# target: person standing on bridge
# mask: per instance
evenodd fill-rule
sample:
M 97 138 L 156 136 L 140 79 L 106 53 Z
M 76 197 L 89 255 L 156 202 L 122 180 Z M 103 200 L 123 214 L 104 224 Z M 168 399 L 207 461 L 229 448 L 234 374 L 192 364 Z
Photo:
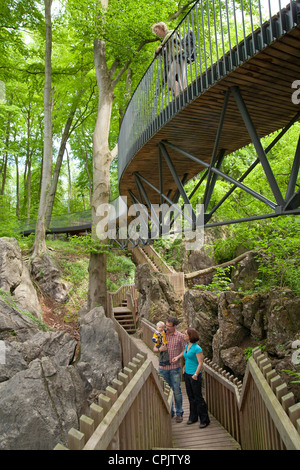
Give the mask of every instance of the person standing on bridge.
M 185 360 L 184 377 L 190 408 L 189 420 L 187 422 L 188 425 L 195 423 L 200 419 L 200 428 L 206 428 L 210 423 L 210 418 L 209 418 L 207 405 L 202 394 L 202 377 L 201 373 L 203 366 L 203 355 L 202 348 L 197 344 L 196 344 L 199 339 L 199 335 L 195 328 L 188 328 L 185 332 L 184 337 L 187 343 L 183 352 L 172 360 L 178 360 L 183 356 Z
M 160 347 L 164 344 L 167 345 L 165 323 L 161 321 L 159 321 L 156 325 L 156 330 L 153 336 L 152 340 L 155 344 L 156 347 L 159 351 Z M 165 351 L 161 351 L 159 357 L 159 365 L 170 365 L 168 352 L 167 350 Z
M 164 65 L 166 73 L 168 85 L 174 96 L 178 96 L 181 91 L 187 86 L 186 79 L 186 67 L 182 49 L 181 42 L 178 32 L 174 33 L 174 30 L 168 30 L 166 24 L 162 22 L 152 25 L 152 32 L 162 39 L 160 46 L 156 49 L 155 54 L 157 55 L 162 53 Z M 171 40 L 167 46 L 166 42 L 172 36 Z
M 186 343 L 184 337 L 184 335 L 176 330 L 178 323 L 178 319 L 175 317 L 170 317 L 166 322 L 166 331 L 167 345 L 163 344 L 158 350 L 154 345 L 153 352 L 160 352 L 164 350 L 167 350 L 169 354 L 170 365 L 160 366 L 159 365 L 158 372 L 170 386 L 173 390 L 174 396 L 176 415 L 176 422 L 183 422 L 182 394 L 181 385 L 181 370 L 180 357 L 178 360 L 174 360 L 175 357 L 182 356 Z M 172 404 L 172 416 L 175 415 L 173 402 Z

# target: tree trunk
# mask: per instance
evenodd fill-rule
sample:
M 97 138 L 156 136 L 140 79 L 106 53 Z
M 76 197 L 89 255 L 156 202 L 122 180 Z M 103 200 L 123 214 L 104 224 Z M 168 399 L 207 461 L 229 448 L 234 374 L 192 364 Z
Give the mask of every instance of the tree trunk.
M 92 209 L 92 238 L 97 241 L 96 228 L 101 219 L 96 213 L 99 206 L 109 202 L 110 186 L 110 179 L 109 175 L 112 156 L 108 145 L 108 141 L 113 99 L 112 81 L 106 64 L 105 55 L 105 42 L 97 39 L 94 42 L 94 53 L 95 67 L 99 92 L 99 99 L 97 119 L 93 137 L 93 186 Z M 106 253 L 91 253 L 89 267 L 89 282 L 88 305 L 90 310 L 98 305 L 102 305 L 106 312 L 107 302 L 106 271 Z M 107 240 L 103 240 L 104 245 Z
M 19 213 L 20 199 L 20 195 L 19 170 L 18 159 L 18 155 L 16 154 L 14 158 L 15 158 L 16 174 L 16 215 L 18 219 L 19 217 Z
M 71 193 L 72 182 L 72 178 L 70 164 L 69 154 L 67 149 L 66 148 L 67 156 L 68 174 L 68 215 L 70 212 L 70 207 L 71 199 L 72 191 Z
M 84 132 L 84 128 L 82 127 L 83 142 L 84 148 L 84 153 L 85 169 L 87 174 L 89 185 L 89 202 L 92 207 L 92 182 L 91 177 L 88 166 L 88 153 L 85 136 Z
M 184 278 L 187 280 L 200 276 L 205 275 L 211 273 L 215 271 L 219 268 L 224 268 L 236 264 L 247 256 L 252 252 L 250 251 L 246 252 L 231 260 L 222 264 L 214 266 L 193 272 L 184 274 Z
M 44 102 L 44 139 L 43 160 L 41 189 L 37 225 L 36 223 L 35 240 L 33 250 L 32 257 L 38 256 L 47 251 L 45 240 L 45 219 L 51 183 L 52 169 L 52 118 L 51 114 L 52 108 L 51 83 L 51 64 L 52 42 L 51 6 L 53 0 L 44 0 L 45 8 L 46 34 L 45 68 Z
M 2 185 L 0 194 L 3 195 L 4 195 L 4 191 L 5 187 L 7 172 L 8 156 L 8 152 L 10 136 L 10 120 L 11 116 L 9 112 L 9 115 L 7 127 L 6 131 L 5 148 L 6 148 L 5 155 L 4 164 L 2 168 L 3 168 L 2 181 Z
M 75 109 L 71 111 L 71 112 L 66 123 L 62 137 L 58 154 L 53 174 L 48 202 L 46 216 L 46 228 L 49 228 L 51 220 L 52 213 L 58 181 L 64 154 L 66 147 L 67 142 L 70 134 L 70 130 L 73 119 L 75 113 Z

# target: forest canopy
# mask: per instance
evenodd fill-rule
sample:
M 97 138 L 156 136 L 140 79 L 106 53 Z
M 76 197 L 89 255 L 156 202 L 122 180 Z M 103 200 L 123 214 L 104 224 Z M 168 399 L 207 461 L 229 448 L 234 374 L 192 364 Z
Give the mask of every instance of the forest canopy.
M 53 146 L 52 173 L 59 172 L 53 202 L 52 216 L 88 210 L 92 208 L 93 182 L 93 138 L 101 93 L 101 83 L 97 82 L 94 57 L 94 38 L 105 41 L 105 57 L 113 89 L 113 98 L 108 140 L 110 152 L 116 148 L 121 120 L 134 90 L 152 60 L 158 39 L 151 31 L 151 26 L 158 21 L 164 21 L 173 29 L 194 2 L 130 0 L 112 0 L 108 2 L 95 0 L 52 0 L 52 52 L 51 61 L 52 71 L 51 94 Z M 43 0 L 5 0 L 0 7 L 0 236 L 14 234 L 20 220 L 36 218 L 38 214 L 41 189 L 44 135 L 45 36 L 46 25 Z M 300 124 L 296 123 L 268 154 L 271 167 L 284 194 L 287 185 L 299 136 Z M 262 203 L 237 188 L 222 206 L 222 220 L 235 219 L 263 213 Z M 251 145 L 225 157 L 223 162 L 224 172 L 230 171 L 237 180 L 253 162 L 253 149 Z M 269 197 L 259 165 L 247 178 L 247 184 L 259 193 Z M 110 165 L 110 199 L 114 199 L 118 193 L 117 156 Z M 289 239 L 297 237 L 297 217 L 278 222 L 281 236 L 286 225 L 290 234 Z M 231 185 L 218 178 L 211 204 L 222 197 Z M 252 228 L 234 226 L 233 233 L 239 231 L 245 237 L 250 234 Z M 200 203 L 203 196 L 203 188 L 194 193 L 192 204 Z M 289 259 L 293 256 L 294 248 L 284 240 L 285 247 L 289 246 L 287 255 Z M 262 139 L 264 148 L 273 140 L 275 134 Z M 269 247 L 275 230 L 264 232 L 269 234 Z M 187 193 L 194 185 L 194 180 L 187 183 Z M 218 221 L 220 216 L 217 211 L 213 220 Z M 60 157 L 62 164 L 56 165 Z M 242 238 L 236 235 L 235 240 Z M 254 240 L 259 238 L 256 233 Z

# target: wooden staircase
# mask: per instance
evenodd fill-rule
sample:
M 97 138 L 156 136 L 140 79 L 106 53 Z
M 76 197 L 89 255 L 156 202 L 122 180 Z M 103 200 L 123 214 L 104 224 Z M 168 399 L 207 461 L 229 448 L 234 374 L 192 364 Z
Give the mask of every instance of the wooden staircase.
M 118 322 L 125 330 L 128 334 L 134 334 L 136 331 L 136 327 L 133 315 L 131 311 L 128 307 L 127 305 L 127 301 L 126 299 L 121 302 L 121 305 L 113 308 L 113 313 L 115 318 Z

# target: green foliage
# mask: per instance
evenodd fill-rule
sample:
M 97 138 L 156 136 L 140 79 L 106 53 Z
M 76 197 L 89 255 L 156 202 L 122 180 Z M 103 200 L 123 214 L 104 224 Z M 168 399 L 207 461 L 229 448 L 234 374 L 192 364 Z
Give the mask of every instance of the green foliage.
M 6 303 L 18 311 L 22 314 L 26 316 L 34 323 L 35 323 L 38 328 L 43 331 L 48 331 L 49 329 L 45 324 L 45 323 L 37 318 L 29 312 L 24 311 L 19 308 L 10 294 L 10 293 L 4 291 L 0 289 L 0 296 L 5 302 Z M 13 335 L 16 333 L 12 332 L 10 333 Z
M 246 360 L 247 362 L 248 360 L 252 355 L 253 349 L 255 348 L 251 347 L 247 347 L 249 348 L 244 349 L 244 353 Z M 263 345 L 259 344 L 254 347 L 259 347 L 259 349 L 263 352 L 265 351 L 266 347 L 266 345 Z
M 81 253 L 91 254 L 92 253 L 96 254 L 107 253 L 109 250 L 109 245 L 104 244 L 99 238 L 95 239 L 93 238 L 91 233 L 90 233 L 85 236 L 73 236 L 70 241 L 70 244 L 73 248 L 77 248 Z
M 300 384 L 300 372 L 288 370 L 283 369 L 282 371 L 287 373 L 291 376 L 295 377 L 295 380 L 291 381 L 291 383 Z
M 110 251 L 108 255 L 107 264 L 107 287 L 109 291 L 114 291 L 118 289 L 122 284 L 127 283 L 133 283 L 135 274 L 135 266 L 131 259 L 123 255 L 118 252 Z
M 230 273 L 230 268 L 232 267 L 228 266 L 230 267 L 224 268 L 217 267 L 216 272 L 214 275 L 211 283 L 207 285 L 194 285 L 193 288 L 212 291 L 225 291 L 230 289 L 229 285 L 231 281 L 231 279 L 229 275 Z
M 282 288 L 288 287 L 298 294 L 300 294 L 300 254 L 299 250 L 300 242 L 300 220 L 295 216 L 284 217 L 237 225 L 233 228 L 229 237 L 227 240 L 218 240 L 215 244 L 215 256 L 218 264 L 229 260 L 236 256 L 236 251 L 238 247 L 243 246 L 245 250 L 253 250 L 259 264 L 259 278 L 257 284 L 257 290 L 265 290 L 272 286 L 278 286 Z
M 166 263 L 174 268 L 179 271 L 182 269 L 182 264 L 184 260 L 185 253 L 182 238 L 175 238 L 166 236 L 155 240 L 154 243 L 154 247 L 162 257 Z

